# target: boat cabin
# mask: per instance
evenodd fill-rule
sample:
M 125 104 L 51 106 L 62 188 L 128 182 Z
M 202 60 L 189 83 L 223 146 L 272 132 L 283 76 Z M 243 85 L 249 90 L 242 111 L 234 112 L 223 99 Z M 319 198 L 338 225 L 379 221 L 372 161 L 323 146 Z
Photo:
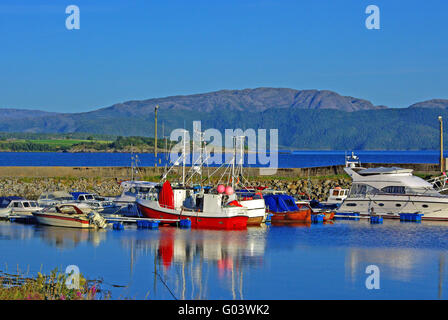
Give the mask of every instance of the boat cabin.
M 97 196 L 94 194 L 83 192 L 72 192 L 71 195 L 72 195 L 74 200 L 77 201 L 95 201 L 97 200 Z
M 329 196 L 327 200 L 327 203 L 341 203 L 348 197 L 349 193 L 349 189 L 336 188 L 334 189 L 330 189 L 329 194 Z
M 45 192 L 41 194 L 37 201 L 40 206 L 47 206 L 65 202 L 73 201 L 73 196 L 67 192 L 63 191 L 57 191 L 55 192 Z
M 352 177 L 352 185 L 349 193 L 349 197 L 363 197 L 370 194 L 421 194 L 437 196 L 441 194 L 434 189 L 432 184 L 412 174 L 413 170 L 394 167 L 381 167 L 377 168 L 355 168 L 343 168 Z
M 18 200 L 25 200 L 21 197 L 12 196 L 10 197 L 0 197 L 0 209 L 6 208 L 10 207 L 10 205 L 13 201 Z
M 0 209 L 8 209 L 13 213 L 27 213 L 39 210 L 41 209 L 36 201 L 32 200 L 26 200 L 22 198 L 18 197 L 1 197 L 0 200 Z

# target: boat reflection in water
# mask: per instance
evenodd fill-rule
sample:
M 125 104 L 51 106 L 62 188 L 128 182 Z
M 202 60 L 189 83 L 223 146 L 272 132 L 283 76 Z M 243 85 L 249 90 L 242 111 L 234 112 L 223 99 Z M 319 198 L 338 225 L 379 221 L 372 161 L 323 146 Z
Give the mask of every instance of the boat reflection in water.
M 397 281 L 403 284 L 410 283 L 416 280 L 416 276 L 432 276 L 434 283 L 434 289 L 437 282 L 437 295 L 438 299 L 442 299 L 442 292 L 445 263 L 445 252 L 429 252 L 421 250 L 399 248 L 395 249 L 387 248 L 377 248 L 373 249 L 357 248 L 353 248 L 346 254 L 345 269 L 346 281 L 356 285 L 360 283 L 359 279 L 367 277 L 366 271 L 366 267 L 370 265 L 378 266 L 381 274 L 386 274 L 390 280 Z M 423 266 L 424 270 L 417 270 Z
M 209 297 L 209 291 L 208 281 L 214 281 L 218 280 L 221 284 L 222 295 L 228 297 L 230 292 L 232 299 L 244 299 L 244 276 L 245 270 L 261 267 L 263 263 L 263 256 L 265 251 L 267 227 L 263 226 L 236 231 L 208 230 L 185 230 L 168 227 L 164 227 L 159 229 L 157 238 L 145 239 L 128 238 L 123 240 L 123 245 L 131 251 L 130 261 L 131 273 L 140 256 L 148 256 L 153 255 L 153 262 L 150 266 L 153 278 L 153 286 L 150 298 L 205 299 Z
M 34 235 L 34 230 L 30 225 L 29 228 L 24 228 L 19 225 L 19 227 L 17 228 L 10 228 L 11 224 L 9 221 L 0 221 L 0 240 L 22 240 L 31 239 Z
M 102 242 L 106 239 L 107 230 L 102 229 L 94 230 L 74 228 L 57 227 L 53 226 L 37 225 L 34 230 L 35 236 L 40 238 L 48 245 L 62 249 L 70 249 L 74 248 L 83 242 L 87 242 L 96 247 Z

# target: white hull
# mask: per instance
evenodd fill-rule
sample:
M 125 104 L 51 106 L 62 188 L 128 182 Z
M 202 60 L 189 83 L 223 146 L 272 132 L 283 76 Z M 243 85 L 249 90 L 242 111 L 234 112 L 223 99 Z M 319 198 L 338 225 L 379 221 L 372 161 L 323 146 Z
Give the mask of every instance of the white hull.
M 8 218 L 9 216 L 11 211 L 10 208 L 6 208 L 4 209 L 0 209 L 0 218 Z
M 11 215 L 31 216 L 33 215 L 33 211 L 34 212 L 44 209 L 39 207 L 40 208 L 12 208 L 10 212 Z
M 34 215 L 38 223 L 44 225 L 64 227 L 79 228 L 94 228 L 95 226 L 89 223 L 89 221 L 84 219 L 74 218 L 65 217 L 57 215 L 50 215 L 35 213 Z
M 241 205 L 247 209 L 247 215 L 249 219 L 253 219 L 262 218 L 261 222 L 264 222 L 266 218 L 266 211 L 264 199 L 255 199 L 251 200 L 244 200 L 238 201 Z
M 399 218 L 399 213 L 418 213 L 423 214 L 423 219 L 428 220 L 448 220 L 448 197 L 440 197 L 417 195 L 372 195 L 368 197 L 356 198 L 347 198 L 342 204 L 338 211 L 343 212 L 357 212 L 363 215 L 369 215 L 372 207 L 375 213 L 386 218 Z

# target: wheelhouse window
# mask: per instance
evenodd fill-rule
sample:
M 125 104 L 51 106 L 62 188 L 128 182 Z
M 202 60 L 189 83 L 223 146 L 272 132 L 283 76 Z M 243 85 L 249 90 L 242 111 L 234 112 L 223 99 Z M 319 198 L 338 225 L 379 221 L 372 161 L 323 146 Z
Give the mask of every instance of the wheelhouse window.
M 369 185 L 363 184 L 353 184 L 350 190 L 350 196 L 353 197 L 358 197 L 375 194 L 379 193 L 379 190 Z
M 388 186 L 383 188 L 380 190 L 386 193 L 397 194 L 405 194 L 406 192 L 406 190 L 404 186 Z

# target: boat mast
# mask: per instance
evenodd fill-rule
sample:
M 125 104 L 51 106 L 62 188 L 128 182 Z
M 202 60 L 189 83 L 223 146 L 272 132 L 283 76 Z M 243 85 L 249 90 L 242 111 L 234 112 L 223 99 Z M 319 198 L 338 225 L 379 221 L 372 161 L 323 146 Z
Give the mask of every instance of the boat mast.
M 234 143 L 233 147 L 233 151 L 232 172 L 232 188 L 235 188 L 235 178 L 238 178 L 238 184 L 240 182 L 239 178 L 244 176 L 243 175 L 244 151 L 244 142 L 245 136 L 237 136 L 233 137 L 233 139 Z M 236 165 L 236 157 L 238 145 L 239 142 L 239 153 L 240 155 L 239 160 L 237 166 Z M 236 167 L 236 173 L 235 170 L 235 165 Z
M 183 147 L 183 160 L 182 177 L 182 186 L 186 185 L 185 184 L 185 173 L 186 155 L 186 130 L 184 130 L 184 134 L 183 141 L 184 142 Z
M 133 169 L 134 163 L 133 148 L 132 143 L 131 145 L 131 181 L 134 181 L 134 167 Z
M 232 168 L 232 188 L 235 189 L 235 182 L 234 184 L 235 178 L 235 171 L 236 153 L 236 141 L 237 137 L 235 135 L 233 138 L 233 151 Z

